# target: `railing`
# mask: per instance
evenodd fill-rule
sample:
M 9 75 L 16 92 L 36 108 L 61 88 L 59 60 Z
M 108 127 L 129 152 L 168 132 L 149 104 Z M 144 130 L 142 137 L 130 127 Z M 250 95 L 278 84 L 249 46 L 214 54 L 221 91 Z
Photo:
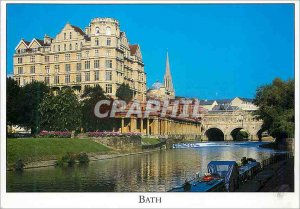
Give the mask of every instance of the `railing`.
M 286 153 L 278 154 L 276 154 L 267 159 L 266 159 L 261 162 L 261 166 L 263 170 L 264 169 L 268 167 L 273 164 L 277 163 L 277 162 L 293 158 L 294 157 L 294 153 L 290 152 Z

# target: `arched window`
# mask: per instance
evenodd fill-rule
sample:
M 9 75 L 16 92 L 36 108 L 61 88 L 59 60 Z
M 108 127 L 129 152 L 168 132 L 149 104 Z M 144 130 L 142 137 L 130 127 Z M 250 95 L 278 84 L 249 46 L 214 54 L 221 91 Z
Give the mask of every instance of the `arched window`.
M 100 34 L 100 29 L 101 28 L 97 27 L 95 29 L 95 34 Z
M 106 27 L 106 35 L 111 35 L 111 28 L 110 27 Z
M 72 44 L 69 45 L 69 50 L 72 50 Z
M 75 43 L 75 50 L 79 49 L 78 48 L 78 43 Z

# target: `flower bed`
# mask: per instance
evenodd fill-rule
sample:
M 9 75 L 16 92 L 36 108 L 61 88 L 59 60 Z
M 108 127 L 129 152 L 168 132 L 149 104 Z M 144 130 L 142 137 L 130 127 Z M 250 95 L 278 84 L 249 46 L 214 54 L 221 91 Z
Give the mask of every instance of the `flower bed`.
M 71 132 L 67 131 L 41 131 L 39 135 L 37 136 L 40 137 L 55 138 L 71 138 Z
M 95 132 L 87 132 L 87 135 L 90 137 L 102 137 L 117 136 L 121 137 L 122 136 L 139 136 L 142 134 L 138 133 L 131 132 L 127 133 L 113 132 L 104 132 L 106 131 L 102 132 L 97 131 Z

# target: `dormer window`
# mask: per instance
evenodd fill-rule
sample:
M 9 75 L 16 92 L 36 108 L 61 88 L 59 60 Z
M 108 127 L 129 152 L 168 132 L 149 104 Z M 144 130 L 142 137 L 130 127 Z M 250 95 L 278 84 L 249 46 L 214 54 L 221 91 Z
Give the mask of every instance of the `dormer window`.
M 70 32 L 70 36 L 69 34 L 70 39 L 72 39 L 72 32 Z
M 97 27 L 95 29 L 95 34 L 98 35 L 100 34 L 100 29 L 101 28 Z
M 110 27 L 106 27 L 106 35 L 111 35 L 111 28 Z
M 64 33 L 64 40 L 66 40 L 66 33 Z

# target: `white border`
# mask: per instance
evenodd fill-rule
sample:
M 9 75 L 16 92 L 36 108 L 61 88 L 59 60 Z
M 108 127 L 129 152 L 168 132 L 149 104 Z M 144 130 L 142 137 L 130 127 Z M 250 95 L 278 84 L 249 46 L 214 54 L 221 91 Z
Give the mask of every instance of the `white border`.
M 0 112 L 1 119 L 0 123 L 1 137 L 1 208 L 96 208 L 213 208 L 246 208 L 299 208 L 299 68 L 299 3 L 297 0 L 291 1 L 142 1 L 113 1 L 67 1 L 7 1 L 1 2 L 1 69 L 0 75 L 1 83 L 1 107 Z M 124 3 L 122 4 L 133 4 L 137 3 L 141 4 L 154 3 L 193 3 L 197 4 L 206 3 L 214 4 L 219 3 L 295 3 L 295 80 L 296 96 L 295 101 L 296 105 L 295 112 L 296 125 L 295 134 L 295 193 L 6 193 L 6 125 L 6 89 L 5 85 L 6 71 L 6 3 L 45 3 L 49 4 L 66 3 L 94 4 L 93 3 L 103 4 L 107 3 L 112 4 Z M 158 196 L 162 198 L 162 204 L 142 204 L 138 203 L 138 197 L 143 194 L 150 196 Z

